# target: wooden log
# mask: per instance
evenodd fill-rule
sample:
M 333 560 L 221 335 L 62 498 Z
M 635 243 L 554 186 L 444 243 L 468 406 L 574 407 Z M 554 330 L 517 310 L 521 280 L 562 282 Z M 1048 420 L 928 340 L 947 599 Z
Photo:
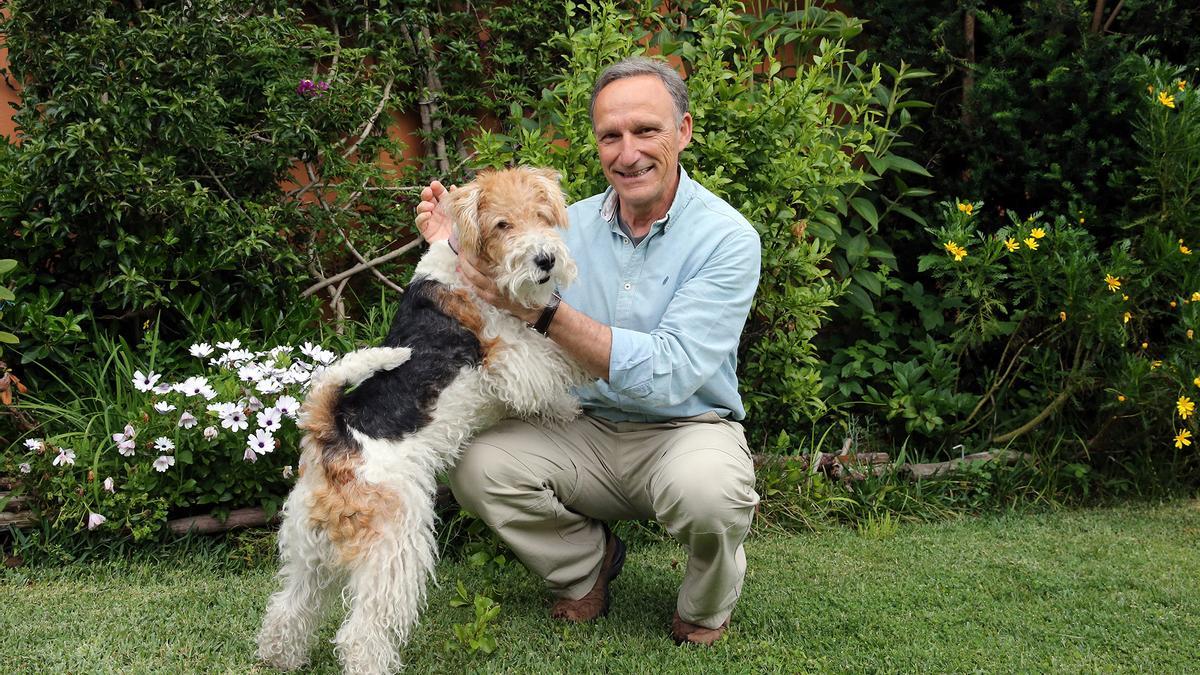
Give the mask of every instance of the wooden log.
M 262 508 L 255 507 L 232 510 L 223 522 L 211 515 L 194 516 L 172 520 L 167 523 L 169 529 L 176 534 L 184 534 L 191 532 L 198 534 L 209 534 L 247 527 L 259 527 L 278 520 L 278 513 L 274 519 L 268 520 Z
M 31 501 L 29 497 L 24 495 L 13 497 L 9 497 L 9 493 L 0 493 L 0 503 L 4 503 L 3 511 L 8 512 L 19 512 L 28 510 Z
M 961 458 L 944 462 L 921 464 L 910 464 L 902 467 L 902 471 L 914 479 L 922 479 L 942 475 L 956 471 L 964 464 L 994 461 L 1004 464 L 1013 464 L 1033 457 L 1027 453 L 1010 452 L 1000 450 L 996 451 L 986 451 L 965 456 Z
M 22 511 L 14 513 L 8 512 L 0 512 L 0 529 L 11 526 L 19 529 L 34 526 L 37 522 L 37 518 L 32 511 Z

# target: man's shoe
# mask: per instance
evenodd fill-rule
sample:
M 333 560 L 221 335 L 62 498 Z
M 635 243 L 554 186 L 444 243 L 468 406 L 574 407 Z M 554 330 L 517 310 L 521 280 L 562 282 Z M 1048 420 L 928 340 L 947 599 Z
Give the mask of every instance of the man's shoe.
M 723 636 L 729 625 L 729 618 L 722 625 L 716 628 L 708 628 L 683 621 L 677 611 L 673 616 L 671 632 L 674 640 L 678 645 L 691 644 L 710 646 Z
M 610 602 L 609 585 L 621 572 L 625 559 L 626 548 L 622 541 L 604 525 L 606 538 L 605 559 L 594 587 L 584 596 L 576 600 L 561 599 L 555 602 L 551 608 L 551 617 L 577 623 L 591 621 L 608 613 Z

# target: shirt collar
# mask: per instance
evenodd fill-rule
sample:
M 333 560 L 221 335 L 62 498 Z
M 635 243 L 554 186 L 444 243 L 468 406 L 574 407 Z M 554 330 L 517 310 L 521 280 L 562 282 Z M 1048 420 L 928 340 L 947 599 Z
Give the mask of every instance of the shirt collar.
M 688 175 L 685 169 L 680 164 L 679 169 L 679 182 L 673 202 L 666 215 L 661 219 L 652 224 L 652 228 L 661 225 L 664 232 L 669 231 L 672 225 L 678 218 L 678 214 L 685 208 L 695 195 L 697 185 Z M 600 208 L 600 217 L 609 223 L 614 228 L 619 228 L 616 217 L 619 204 L 619 196 L 610 185 L 604 193 Z

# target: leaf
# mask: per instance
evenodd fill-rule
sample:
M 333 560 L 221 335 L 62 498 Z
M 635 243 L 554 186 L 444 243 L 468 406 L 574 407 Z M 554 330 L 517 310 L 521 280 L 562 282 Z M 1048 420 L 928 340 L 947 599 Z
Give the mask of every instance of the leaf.
M 927 177 L 933 177 L 924 167 L 909 159 L 893 154 L 888 157 L 888 162 L 891 167 L 901 171 L 909 171 Z
M 879 217 L 874 204 L 867 199 L 862 197 L 855 197 L 849 201 L 855 211 L 860 215 L 874 228 L 878 228 Z
M 13 259 L 0 259 L 0 275 L 7 273 L 15 269 L 17 265 L 17 261 Z
M 4 331 L 0 331 L 0 343 L 11 344 L 19 344 L 19 341 L 17 337 L 11 333 Z
M 877 296 L 882 295 L 882 287 L 877 275 L 866 269 L 860 268 L 854 271 L 853 277 L 856 282 L 870 292 Z

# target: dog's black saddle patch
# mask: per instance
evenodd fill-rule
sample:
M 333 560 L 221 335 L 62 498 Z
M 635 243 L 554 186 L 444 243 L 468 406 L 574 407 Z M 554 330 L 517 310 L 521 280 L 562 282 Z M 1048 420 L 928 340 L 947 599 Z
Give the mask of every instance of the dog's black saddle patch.
M 456 319 L 443 312 L 438 302 L 439 295 L 447 292 L 445 285 L 425 277 L 415 277 L 404 293 L 390 330 L 383 344 L 387 347 L 409 347 L 412 351 L 411 359 L 395 369 L 378 372 L 342 397 L 337 418 L 342 433 L 348 435 L 347 425 L 373 438 L 399 439 L 429 423 L 431 410 L 441 392 L 454 378 L 463 366 L 479 366 L 482 359 L 481 346 L 476 336 Z

